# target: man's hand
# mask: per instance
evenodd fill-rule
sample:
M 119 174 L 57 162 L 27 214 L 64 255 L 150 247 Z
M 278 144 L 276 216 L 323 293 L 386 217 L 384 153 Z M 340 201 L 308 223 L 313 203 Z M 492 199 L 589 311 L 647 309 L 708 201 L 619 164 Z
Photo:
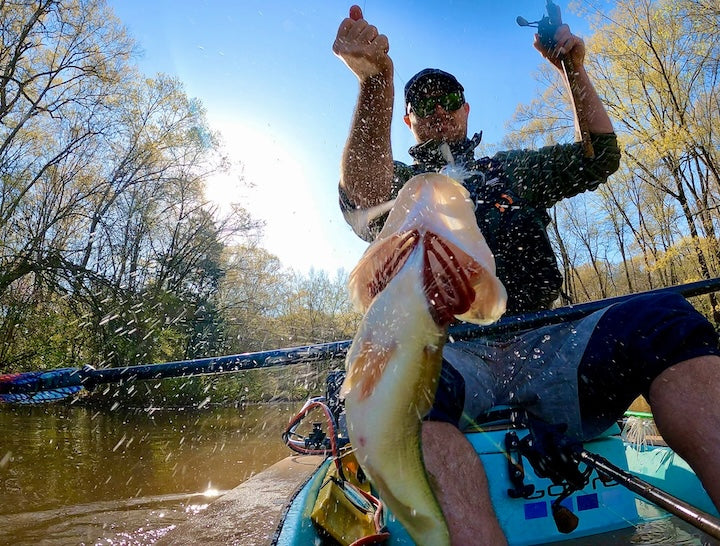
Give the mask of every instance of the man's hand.
M 367 23 L 363 18 L 362 12 L 359 6 L 354 5 L 350 8 L 349 17 L 341 22 L 333 47 L 333 51 L 350 69 L 358 78 L 362 82 L 375 75 L 382 74 L 389 78 L 392 78 L 393 64 L 388 54 L 389 44 L 387 37 L 379 33 L 376 27 Z
M 535 35 L 534 47 L 557 68 L 562 70 L 560 63 L 562 57 L 568 58 L 576 69 L 583 66 L 585 55 L 585 46 L 583 40 L 577 36 L 571 33 L 568 25 L 562 23 L 557 29 L 553 37 L 555 46 L 549 49 L 542 43 L 538 34 Z
M 548 0 L 547 9 L 550 29 L 541 24 L 539 30 L 539 34 L 535 35 L 535 48 L 557 68 L 563 72 L 561 60 L 565 59 L 572 68 L 577 69 L 583 66 L 585 51 L 584 42 L 578 37 L 572 34 L 568 26 L 562 23 L 562 19 L 560 7 Z M 556 28 L 553 36 L 546 36 L 551 32 L 552 27 Z M 541 23 L 546 21 L 545 17 Z
M 586 50 L 582 39 L 572 34 L 568 26 L 562 23 L 560 8 L 548 0 L 548 15 L 552 25 L 557 25 L 550 45 L 546 35 L 542 40 L 536 33 L 534 47 L 555 66 L 563 75 L 563 79 L 567 85 L 571 94 L 577 132 L 581 138 L 585 158 L 594 158 L 594 151 L 591 139 L 591 134 L 608 134 L 613 132 L 612 123 L 608 116 L 604 106 L 593 86 L 584 67 L 584 62 Z
M 390 139 L 394 96 L 393 77 L 393 64 L 388 54 L 389 46 L 387 37 L 378 33 L 377 28 L 364 21 L 361 8 L 354 4 L 350 9 L 349 15 L 340 25 L 332 51 L 344 61 L 360 82 L 358 99 L 341 163 L 340 186 L 351 203 L 362 208 L 368 208 L 384 202 L 390 198 L 393 173 L 392 150 Z

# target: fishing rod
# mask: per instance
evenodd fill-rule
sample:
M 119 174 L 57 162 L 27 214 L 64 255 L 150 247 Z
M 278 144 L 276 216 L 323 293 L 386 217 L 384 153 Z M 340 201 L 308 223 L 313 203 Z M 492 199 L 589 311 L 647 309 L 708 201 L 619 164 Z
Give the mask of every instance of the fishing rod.
M 298 347 L 163 363 L 111 368 L 96 369 L 91 366 L 86 366 L 79 368 L 63 368 L 44 371 L 34 371 L 0 375 L 0 402 L 31 404 L 59 400 L 73 395 L 83 389 L 90 390 L 99 384 L 116 383 L 237 372 L 247 370 L 304 363 L 335 358 L 344 356 L 351 342 L 346 340 Z
M 125 367 L 96 369 L 91 366 L 15 373 L 0 375 L 0 402 L 32 404 L 58 400 L 69 397 L 84 389 L 90 389 L 101 384 L 238 372 L 245 370 L 297 364 L 344 357 L 351 344 L 352 340 L 345 340 L 297 347 L 172 362 Z M 547 310 L 502 318 L 493 324 L 485 326 L 464 323 L 452 326 L 448 332 L 453 339 L 469 339 L 487 335 L 524 330 L 583 317 L 596 311 L 639 295 L 673 293 L 689 297 L 720 290 L 720 278 L 701 281 Z
M 603 457 L 588 451 L 582 447 L 575 455 L 576 459 L 592 467 L 599 473 L 611 478 L 628 489 L 714 538 L 720 540 L 720 519 L 715 517 L 660 489 L 616 466 Z
M 548 310 L 503 317 L 495 323 L 487 326 L 481 326 L 465 323 L 451 327 L 449 332 L 451 336 L 461 339 L 469 339 L 491 334 L 525 330 L 566 321 L 578 319 L 615 304 L 623 302 L 638 296 L 669 294 L 678 294 L 687 298 L 706 294 L 720 290 L 720 277 L 716 278 L 635 293 L 566 306 Z
M 577 71 L 572 58 L 568 55 L 560 55 L 559 60 L 561 68 L 567 80 L 570 89 L 573 108 L 577 115 L 577 122 L 585 157 L 593 159 L 595 155 L 585 114 L 583 110 L 583 92 L 577 81 Z M 537 28 L 540 41 L 550 53 L 557 45 L 554 36 L 556 31 L 562 24 L 560 8 L 550 0 L 547 0 L 546 6 L 547 14 L 537 21 L 529 22 L 523 16 L 517 16 L 516 21 L 519 26 Z

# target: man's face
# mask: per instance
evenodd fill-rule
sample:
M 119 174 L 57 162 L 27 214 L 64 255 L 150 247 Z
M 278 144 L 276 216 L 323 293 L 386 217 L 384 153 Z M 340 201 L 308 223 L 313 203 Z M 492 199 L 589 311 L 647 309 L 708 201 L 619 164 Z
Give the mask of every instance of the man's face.
M 408 112 L 404 118 L 405 122 L 410 128 L 419 144 L 431 140 L 453 142 L 465 139 L 467 135 L 467 123 L 469 111 L 469 106 L 462 98 L 459 102 L 456 92 L 454 97 L 446 92 L 437 91 L 428 93 L 418 100 L 416 108 L 412 103 L 408 105 Z M 457 103 L 462 104 L 456 108 Z

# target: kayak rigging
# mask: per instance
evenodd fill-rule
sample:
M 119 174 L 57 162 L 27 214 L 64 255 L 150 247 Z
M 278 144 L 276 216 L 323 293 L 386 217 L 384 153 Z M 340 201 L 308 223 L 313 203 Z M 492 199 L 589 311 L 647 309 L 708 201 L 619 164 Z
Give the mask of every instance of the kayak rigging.
M 597 493 L 587 494 L 587 489 L 605 488 L 612 490 L 619 485 L 696 527 L 713 538 L 720 539 L 720 519 L 672 495 L 619 467 L 601 455 L 588 451 L 582 443 L 566 436 L 562 426 L 552 426 L 532 417 L 520 408 L 500 407 L 489 412 L 469 436 L 488 436 L 483 442 L 485 446 L 479 453 L 489 449 L 503 455 L 508 484 L 504 490 L 507 499 L 515 499 L 533 507 L 539 498 L 550 497 L 550 513 L 558 532 L 565 536 L 578 528 L 583 514 L 594 517 L 578 499 L 593 497 L 598 504 Z M 386 523 L 381 500 L 372 494 L 363 472 L 355 459 L 344 428 L 344 412 L 338 392 L 345 372 L 336 369 L 328 375 L 325 396 L 310 398 L 290 421 L 282 437 L 295 452 L 330 455 L 331 463 L 313 506 L 312 520 L 319 532 L 329 534 L 342 545 L 353 546 L 382 542 L 398 531 Z M 324 413 L 327 431 L 322 430 L 322 422 L 314 422 L 312 430 L 304 437 L 298 433 L 299 424 L 314 408 Z M 628 442 L 627 433 L 615 437 L 639 452 L 657 447 L 646 443 Z M 538 490 L 534 484 L 539 477 L 552 483 L 553 493 Z M 362 538 L 347 539 L 350 528 L 357 534 L 358 520 L 366 522 Z M 628 419 L 649 419 L 651 415 L 628 411 Z M 633 519 L 624 517 L 620 508 L 618 514 L 627 526 L 633 526 Z M 529 483 L 524 460 L 532 467 L 533 477 Z M 343 513 L 341 518 L 328 518 L 328 514 Z M 489 436 L 505 439 L 499 442 Z M 372 526 L 366 525 L 372 519 Z
M 390 538 L 385 523 L 383 502 L 370 491 L 368 480 L 350 448 L 346 430 L 337 426 L 339 414 L 335 414 L 330 408 L 339 409 L 342 405 L 338 397 L 342 372 L 331 372 L 327 381 L 328 396 L 311 397 L 290 420 L 282 436 L 283 440 L 290 449 L 302 455 L 321 455 L 330 457 L 332 464 L 328 469 L 313 507 L 311 518 L 318 528 L 344 546 L 361 546 L 381 543 Z M 312 430 L 304 436 L 298 432 L 301 422 L 314 410 L 318 410 L 324 415 L 327 432 L 323 431 L 321 422 L 312 422 Z

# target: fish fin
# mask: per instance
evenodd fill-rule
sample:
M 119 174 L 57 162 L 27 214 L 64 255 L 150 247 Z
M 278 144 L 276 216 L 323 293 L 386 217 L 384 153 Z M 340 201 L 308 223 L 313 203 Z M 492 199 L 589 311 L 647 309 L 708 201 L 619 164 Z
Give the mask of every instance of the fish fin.
M 365 339 L 362 343 L 361 347 L 359 351 L 347 373 L 341 389 L 341 395 L 346 396 L 351 390 L 358 388 L 359 393 L 358 400 L 362 401 L 371 395 L 381 377 L 386 366 L 396 350 L 396 346 L 394 343 L 390 346 L 375 345 L 372 340 Z

